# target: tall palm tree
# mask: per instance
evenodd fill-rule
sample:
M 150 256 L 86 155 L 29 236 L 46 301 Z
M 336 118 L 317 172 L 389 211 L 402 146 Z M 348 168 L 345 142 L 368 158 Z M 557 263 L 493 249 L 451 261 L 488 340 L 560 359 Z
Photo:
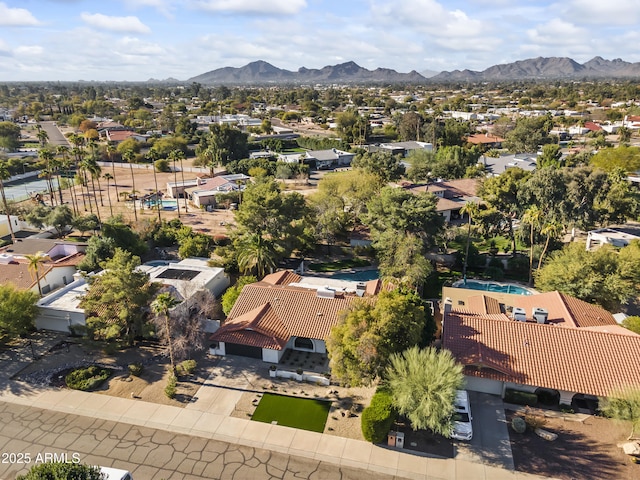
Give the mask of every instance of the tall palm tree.
M 540 270 L 542 264 L 543 258 L 547 251 L 551 238 L 555 238 L 559 236 L 564 230 L 564 226 L 559 222 L 554 220 L 547 223 L 543 226 L 541 230 L 541 234 L 546 236 L 545 245 L 539 259 L 538 265 L 536 271 Z
M 119 197 L 118 188 L 116 180 L 115 164 L 114 159 L 115 154 L 117 150 L 115 146 L 109 143 L 106 148 L 107 157 L 111 163 L 113 180 L 114 180 L 114 184 L 117 202 L 119 202 Z
M 536 205 L 532 205 L 523 213 L 522 222 L 530 225 L 530 242 L 529 275 L 528 283 L 532 286 L 533 280 L 533 257 L 534 249 L 535 231 L 539 226 L 545 213 Z
M 42 297 L 42 291 L 40 281 L 40 275 L 39 268 L 40 264 L 45 262 L 50 259 L 44 252 L 38 252 L 33 255 L 25 255 L 25 257 L 28 261 L 28 269 L 35 277 L 37 284 L 40 297 Z
M 11 220 L 11 216 L 6 198 L 4 186 L 4 181 L 9 179 L 11 175 L 6 162 L 4 158 L 0 160 L 0 194 L 2 199 L 3 205 L 5 212 L 10 233 L 12 243 L 16 243 L 16 238 L 14 232 Z
M 86 156 L 79 162 L 79 171 L 81 178 L 82 185 L 86 188 L 86 198 L 88 199 L 89 209 L 90 212 L 93 213 L 93 208 L 92 197 L 90 190 L 89 185 L 90 170 L 92 161 L 90 157 Z M 83 189 L 83 196 L 85 195 Z M 85 205 L 85 212 L 86 210 L 86 203 Z M 94 189 L 94 194 L 95 194 L 95 187 Z M 95 195 L 93 197 L 95 199 Z
M 180 150 L 178 156 L 178 157 L 180 161 L 180 167 L 183 186 L 183 192 L 184 202 L 185 214 L 187 211 L 187 200 L 188 202 L 187 195 L 185 181 L 183 163 L 183 161 L 186 157 L 183 151 Z
M 107 191 L 108 201 L 110 212 L 110 216 L 113 217 L 112 203 L 110 193 L 109 185 L 109 181 L 113 179 L 113 176 L 109 173 L 108 172 L 103 175 L 103 177 L 107 182 Z
M 468 259 L 470 244 L 471 231 L 473 219 L 479 214 L 479 203 L 475 202 L 468 202 L 461 208 L 460 212 L 463 216 L 465 213 L 468 217 L 468 228 L 463 269 L 463 279 L 466 283 L 466 275 L 468 263 Z
M 168 155 L 168 159 L 172 161 L 173 163 L 174 180 L 176 195 L 176 203 L 177 207 L 178 219 L 180 219 L 180 215 L 179 200 L 177 192 L 178 191 L 177 180 L 177 173 L 176 162 L 178 158 L 177 152 L 179 152 L 179 150 L 172 150 Z
M 41 129 L 40 125 L 38 125 L 38 131 L 37 135 L 36 135 L 40 143 L 41 147 L 44 147 L 47 143 L 49 139 L 48 135 L 46 131 Z
M 46 148 L 41 148 L 38 152 L 38 157 L 45 162 L 45 167 L 42 172 L 39 176 L 45 178 L 47 182 L 47 186 L 50 196 L 51 204 L 53 207 L 55 203 L 55 199 L 52 182 L 52 162 L 56 155 L 50 149 Z
M 259 277 L 262 278 L 266 272 L 271 270 L 276 267 L 277 255 L 276 246 L 272 241 L 264 239 L 260 234 L 255 233 L 246 235 L 239 241 L 237 252 L 238 269 L 245 274 L 252 272 L 255 268 Z
M 162 221 L 161 216 L 161 206 L 160 193 L 158 189 L 157 175 L 155 162 L 159 159 L 159 155 L 156 149 L 151 148 L 147 155 L 147 159 L 151 160 L 151 165 L 154 177 L 155 191 L 155 207 L 157 211 L 159 223 Z
M 172 331 L 169 319 L 169 311 L 176 306 L 180 302 L 175 299 L 168 293 L 160 293 L 151 304 L 151 310 L 156 316 L 164 319 L 164 328 L 162 329 L 162 334 L 165 338 L 168 347 L 171 367 L 171 373 L 175 374 L 175 362 L 173 346 Z
M 135 180 L 134 172 L 132 167 L 133 161 L 135 154 L 132 150 L 128 150 L 122 153 L 123 158 L 129 165 L 131 174 L 132 184 L 132 196 L 134 216 L 136 223 L 138 219 L 136 207 Z
M 61 173 L 61 169 L 65 167 L 67 163 L 68 159 L 69 148 L 64 145 L 58 145 L 56 148 L 56 154 L 62 157 L 62 160 L 56 163 L 57 169 L 56 169 L 58 180 L 58 188 L 60 200 L 60 204 L 64 203 L 62 191 L 62 184 L 60 180 Z M 75 205 L 74 207 L 74 213 L 75 211 Z

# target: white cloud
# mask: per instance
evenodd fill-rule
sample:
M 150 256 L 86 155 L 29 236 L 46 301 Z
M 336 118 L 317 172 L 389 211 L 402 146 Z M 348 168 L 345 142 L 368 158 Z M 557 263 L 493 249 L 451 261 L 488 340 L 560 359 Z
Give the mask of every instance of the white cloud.
M 119 32 L 140 33 L 149 33 L 151 32 L 150 28 L 142 23 L 137 17 L 133 16 L 118 17 L 116 16 L 109 16 L 97 13 L 93 15 L 84 11 L 81 15 L 81 19 L 86 23 L 91 26 L 99 29 Z
M 164 15 L 169 18 L 173 18 L 172 11 L 177 6 L 173 4 L 177 4 L 180 8 L 180 3 L 175 0 L 121 0 L 127 8 L 134 9 L 138 9 L 146 7 L 154 8 Z
M 242 13 L 255 14 L 278 15 L 282 14 L 289 15 L 297 14 L 307 6 L 306 0 L 272 0 L 268 1 L 262 0 L 194 0 L 190 2 L 192 7 L 198 9 L 214 12 L 229 13 Z
M 616 25 L 632 25 L 637 24 L 640 20 L 640 7 L 637 0 L 613 0 L 609 1 L 597 0 L 570 0 L 565 2 L 559 3 L 553 6 L 563 12 L 563 16 L 568 20 L 588 24 L 609 26 Z
M 558 19 L 553 19 L 545 24 L 536 26 L 535 28 L 527 30 L 527 36 L 532 43 L 539 45 L 556 45 L 560 46 L 571 45 L 578 45 L 587 42 L 589 38 L 587 30 L 565 21 Z
M 33 26 L 41 24 L 27 9 L 19 8 L 10 8 L 4 3 L 0 1 L 0 26 Z
M 36 56 L 42 54 L 44 50 L 42 46 L 36 45 L 23 45 L 25 46 L 20 46 L 15 49 L 14 53 L 19 56 Z

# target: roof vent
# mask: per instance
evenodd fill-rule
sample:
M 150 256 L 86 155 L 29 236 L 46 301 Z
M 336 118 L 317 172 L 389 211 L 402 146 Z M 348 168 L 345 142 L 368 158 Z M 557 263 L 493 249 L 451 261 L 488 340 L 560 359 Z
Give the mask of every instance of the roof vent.
M 512 314 L 513 315 L 513 319 L 517 321 L 526 322 L 526 312 L 524 308 L 518 307 L 514 307 Z
M 356 286 L 356 295 L 360 297 L 363 297 L 366 290 L 366 284 L 363 282 L 358 282 Z
M 335 290 L 332 290 L 327 287 L 321 287 L 317 289 L 317 297 L 322 298 L 335 298 L 335 294 L 336 294 Z
M 532 311 L 532 315 L 536 322 L 540 324 L 544 324 L 547 322 L 548 318 L 548 312 L 546 309 L 539 307 L 534 307 Z

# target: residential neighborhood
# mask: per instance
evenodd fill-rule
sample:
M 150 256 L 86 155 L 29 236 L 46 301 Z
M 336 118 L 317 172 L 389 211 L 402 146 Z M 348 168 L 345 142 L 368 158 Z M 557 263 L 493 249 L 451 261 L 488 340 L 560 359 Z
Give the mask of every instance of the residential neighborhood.
M 640 359 L 640 144 L 635 83 L 602 81 L 543 88 L 537 84 L 363 86 L 347 85 L 225 87 L 190 84 L 0 84 L 0 190 L 2 194 L 0 269 L 0 411 L 12 427 L 0 433 L 3 454 L 13 438 L 28 449 L 81 455 L 83 463 L 121 470 L 134 478 L 222 478 L 240 454 L 244 478 L 259 478 L 276 463 L 301 464 L 307 478 L 314 478 L 314 468 L 327 469 L 327 478 L 562 478 L 637 478 Z M 71 432 L 74 442 L 20 433 L 33 408 L 62 423 L 99 421 L 110 427 L 88 424 Z M 0 465 L 0 478 L 17 478 L 34 465 Z M 152 444 L 165 454 L 141 453 Z M 125 452 L 132 435 L 142 440 Z M 111 440 L 91 443 L 84 434 Z M 266 452 L 273 458 L 252 462 Z

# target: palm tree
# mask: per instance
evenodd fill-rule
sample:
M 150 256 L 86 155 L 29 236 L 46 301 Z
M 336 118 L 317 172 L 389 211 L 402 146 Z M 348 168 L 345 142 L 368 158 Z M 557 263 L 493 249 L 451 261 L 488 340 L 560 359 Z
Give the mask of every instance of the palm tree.
M 115 168 L 114 156 L 117 150 L 115 146 L 110 144 L 106 146 L 106 150 L 107 156 L 111 164 L 112 168 L 112 172 L 117 202 L 119 202 L 118 185 L 117 187 Z
M 242 273 L 247 274 L 256 269 L 259 278 L 263 277 L 267 270 L 271 270 L 276 267 L 277 255 L 276 247 L 273 242 L 265 239 L 259 234 L 255 233 L 245 235 L 239 242 L 237 252 L 237 256 L 238 268 Z
M 158 318 L 163 317 L 164 321 L 164 326 L 161 330 L 161 333 L 165 338 L 168 347 L 171 367 L 171 373 L 175 375 L 175 363 L 171 330 L 169 319 L 169 311 L 180 302 L 175 299 L 168 293 L 160 293 L 151 304 L 151 310 Z
M 62 185 L 60 179 L 60 172 L 61 168 L 65 168 L 68 162 L 68 158 L 69 148 L 64 145 L 60 145 L 56 147 L 56 154 L 62 156 L 62 161 L 57 164 L 58 184 L 58 188 L 60 200 L 60 204 L 64 204 L 62 190 Z M 74 207 L 74 214 L 75 212 L 75 204 Z
M 89 206 L 89 211 L 93 214 L 93 209 L 92 198 L 91 193 L 89 188 L 88 173 L 91 167 L 91 159 L 88 157 L 84 157 L 81 161 L 79 165 L 79 171 L 81 175 L 81 181 L 83 186 L 86 187 L 86 196 L 88 200 Z M 85 212 L 86 210 L 86 203 L 85 205 Z M 94 195 L 95 193 L 95 187 L 94 189 Z M 83 191 L 83 197 L 84 195 L 84 189 Z
M 28 268 L 30 272 L 34 275 L 37 282 L 38 289 L 40 297 L 42 297 L 42 291 L 40 282 L 40 278 L 39 265 L 50 259 L 44 252 L 38 252 L 34 255 L 25 255 L 25 257 L 28 261 Z
M 179 150 L 172 150 L 168 155 L 168 159 L 172 161 L 173 161 L 174 182 L 175 186 L 174 186 L 176 193 L 176 201 L 177 207 L 178 219 L 180 219 L 180 210 L 178 201 L 178 197 L 177 190 L 178 192 L 177 179 L 177 173 L 176 162 L 178 158 L 178 154 Z
M 463 269 L 463 279 L 466 284 L 466 275 L 468 263 L 468 259 L 470 244 L 470 240 L 473 218 L 478 215 L 480 209 L 479 207 L 479 203 L 475 202 L 468 202 L 461 208 L 460 213 L 463 215 L 468 215 L 468 228 Z
M 53 190 L 52 181 L 52 168 L 51 163 L 55 156 L 53 152 L 47 148 L 41 148 L 38 152 L 38 157 L 45 162 L 45 167 L 42 172 L 39 176 L 45 178 L 47 181 L 47 187 L 49 191 L 51 201 L 51 205 L 54 206 L 55 199 Z
M 7 218 L 7 222 L 9 229 L 12 243 L 15 244 L 16 240 L 12 225 L 10 213 L 6 198 L 4 186 L 4 180 L 8 180 L 11 176 L 11 175 L 6 162 L 5 159 L 0 159 L 0 192 L 5 212 Z
M 110 212 L 110 216 L 113 217 L 112 203 L 111 200 L 109 185 L 109 180 L 113 180 L 113 176 L 109 173 L 105 173 L 103 176 L 104 180 L 105 178 L 107 182 L 107 190 L 108 200 Z
M 132 150 L 127 150 L 121 154 L 123 158 L 129 165 L 131 174 L 132 182 L 132 196 L 134 216 L 136 223 L 138 219 L 136 207 L 135 180 L 134 172 L 132 167 L 133 161 L 135 154 Z
M 535 233 L 535 229 L 539 226 L 544 215 L 544 212 L 536 205 L 531 205 L 524 213 L 522 219 L 523 223 L 526 223 L 530 225 L 530 242 L 529 275 L 528 283 L 532 286 L 533 280 L 533 257 Z
M 560 222 L 554 220 L 545 224 L 541 230 L 541 234 L 546 236 L 546 239 L 544 247 L 539 259 L 538 265 L 536 270 L 539 271 L 541 267 L 544 255 L 546 254 L 551 238 L 555 238 L 563 232 L 564 228 Z
M 155 191 L 155 205 L 158 215 L 158 219 L 160 223 L 162 221 L 161 216 L 161 204 L 159 192 L 158 188 L 157 175 L 155 163 L 159 157 L 158 151 L 151 148 L 147 155 L 147 159 L 151 160 L 151 165 L 154 177 Z
M 49 138 L 47 133 L 46 131 L 41 129 L 40 125 L 38 125 L 38 130 L 37 137 L 41 145 L 41 147 L 44 147 L 47 143 Z

